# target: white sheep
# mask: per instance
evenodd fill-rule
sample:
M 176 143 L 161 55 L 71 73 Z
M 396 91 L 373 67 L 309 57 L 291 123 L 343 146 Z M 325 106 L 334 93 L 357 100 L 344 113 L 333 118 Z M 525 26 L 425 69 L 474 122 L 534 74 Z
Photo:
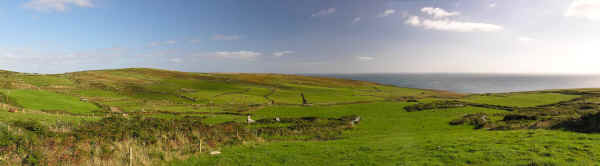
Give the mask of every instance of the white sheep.
M 357 117 L 350 122 L 351 125 L 353 126 L 359 122 L 360 120 L 360 116 Z
M 359 117 L 358 115 L 353 121 L 354 123 L 358 123 L 361 119 L 360 115 Z
M 247 121 L 250 125 L 250 123 L 255 123 L 255 120 L 251 119 L 251 116 L 249 115 L 248 114 Z

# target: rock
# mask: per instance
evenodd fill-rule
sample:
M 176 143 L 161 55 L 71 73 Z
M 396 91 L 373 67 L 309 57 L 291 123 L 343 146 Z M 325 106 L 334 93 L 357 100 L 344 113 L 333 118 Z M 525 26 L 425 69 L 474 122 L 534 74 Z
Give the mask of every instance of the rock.
M 209 155 L 218 155 L 222 153 L 219 151 L 213 151 L 209 153 L 211 154 Z

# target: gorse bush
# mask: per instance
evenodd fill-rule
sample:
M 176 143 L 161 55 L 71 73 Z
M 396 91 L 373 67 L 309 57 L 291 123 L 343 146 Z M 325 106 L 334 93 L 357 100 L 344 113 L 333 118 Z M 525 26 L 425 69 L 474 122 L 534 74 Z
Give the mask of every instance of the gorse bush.
M 44 125 L 39 122 L 35 121 L 16 121 L 12 124 L 16 127 L 19 127 L 34 133 L 41 136 L 52 136 L 55 134 L 52 132 L 50 132 L 48 127 Z
M 0 136 L 0 154 L 15 157 L 13 164 L 38 165 L 49 165 L 70 163 L 71 164 L 97 160 L 109 161 L 118 165 L 120 161 L 129 161 L 127 147 L 141 149 L 143 152 L 135 152 L 143 158 L 161 161 L 174 156 L 191 155 L 201 152 L 205 149 L 215 148 L 220 145 L 232 145 L 244 142 L 274 137 L 286 137 L 290 139 L 307 139 L 328 140 L 337 138 L 343 130 L 352 128 L 350 121 L 357 116 L 350 116 L 338 118 L 318 118 L 314 117 L 292 118 L 283 118 L 279 121 L 260 120 L 255 124 L 251 124 L 235 122 L 229 122 L 213 125 L 203 123 L 204 118 L 192 117 L 177 119 L 168 119 L 139 116 L 127 118 L 120 116 L 109 116 L 98 121 L 86 122 L 75 126 L 64 132 L 51 130 L 48 126 L 35 121 L 14 121 L 12 125 L 17 134 L 3 130 Z

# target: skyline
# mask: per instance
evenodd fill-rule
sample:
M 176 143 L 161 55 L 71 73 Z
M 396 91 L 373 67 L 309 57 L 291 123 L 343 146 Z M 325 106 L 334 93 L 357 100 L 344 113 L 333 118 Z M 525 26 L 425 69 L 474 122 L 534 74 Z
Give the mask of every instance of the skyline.
M 86 70 L 137 67 L 145 67 L 197 72 L 255 72 L 278 73 L 521 73 L 599 74 L 600 69 L 597 65 L 600 39 L 594 38 L 600 34 L 600 0 L 534 0 L 530 1 L 508 0 L 502 1 L 482 0 L 384 0 L 375 2 L 358 0 L 299 1 L 285 0 L 243 1 L 227 0 L 215 2 L 211 1 L 180 1 L 144 0 L 121 1 L 111 0 L 28 0 L 10 2 L 0 5 L 0 17 L 5 25 L 0 31 L 5 40 L 0 41 L 0 69 L 22 72 L 41 73 L 59 73 Z

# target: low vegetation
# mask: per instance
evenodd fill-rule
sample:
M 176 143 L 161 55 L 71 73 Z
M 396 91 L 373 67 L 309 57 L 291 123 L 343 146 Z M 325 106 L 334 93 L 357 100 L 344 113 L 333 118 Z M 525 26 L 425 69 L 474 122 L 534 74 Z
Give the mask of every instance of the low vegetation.
M 0 165 L 280 165 L 592 165 L 599 162 L 600 121 L 600 90 L 591 89 L 466 95 L 449 92 L 403 88 L 367 82 L 307 76 L 270 74 L 233 74 L 189 73 L 154 69 L 134 68 L 129 69 L 88 71 L 53 75 L 45 75 L 10 72 L 0 72 L 0 113 Z

